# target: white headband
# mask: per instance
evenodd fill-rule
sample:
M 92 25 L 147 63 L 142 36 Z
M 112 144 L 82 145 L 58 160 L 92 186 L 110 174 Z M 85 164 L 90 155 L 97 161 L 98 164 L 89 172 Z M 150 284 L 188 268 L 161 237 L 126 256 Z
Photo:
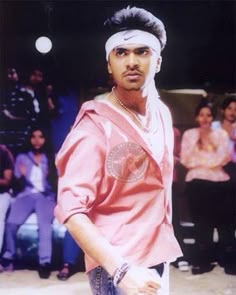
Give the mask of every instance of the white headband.
M 108 61 L 108 57 L 111 51 L 116 47 L 121 45 L 130 44 L 142 44 L 149 47 L 158 52 L 160 51 L 160 43 L 157 37 L 156 37 L 152 34 L 148 32 L 140 30 L 125 30 L 127 31 L 123 31 L 116 33 L 110 37 L 107 41 L 105 45 L 106 54 L 106 58 Z

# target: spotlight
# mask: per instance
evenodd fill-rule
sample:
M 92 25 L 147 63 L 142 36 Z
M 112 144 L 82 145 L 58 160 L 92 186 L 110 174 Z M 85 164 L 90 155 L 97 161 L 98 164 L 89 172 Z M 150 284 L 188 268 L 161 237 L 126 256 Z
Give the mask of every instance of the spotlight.
M 40 37 L 36 40 L 35 45 L 36 49 L 41 53 L 44 54 L 48 53 L 51 49 L 52 47 L 52 43 L 50 39 L 47 37 L 43 36 L 41 37 Z

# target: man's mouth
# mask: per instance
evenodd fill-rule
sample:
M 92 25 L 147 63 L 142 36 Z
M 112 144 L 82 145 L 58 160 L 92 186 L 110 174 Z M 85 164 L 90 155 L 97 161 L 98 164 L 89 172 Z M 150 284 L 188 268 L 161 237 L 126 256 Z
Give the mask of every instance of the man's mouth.
M 124 76 L 140 76 L 141 75 L 139 71 L 128 71 L 124 73 Z
M 135 79 L 139 79 L 141 75 L 140 72 L 134 71 L 131 72 L 130 70 L 128 73 L 127 71 L 124 75 L 124 77 L 134 80 Z

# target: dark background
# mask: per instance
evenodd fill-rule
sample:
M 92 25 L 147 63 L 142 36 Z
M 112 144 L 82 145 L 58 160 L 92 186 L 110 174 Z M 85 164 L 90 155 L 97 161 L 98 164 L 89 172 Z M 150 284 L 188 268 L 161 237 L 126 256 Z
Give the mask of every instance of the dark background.
M 201 1 L 196 1 L 0 1 L 0 46 L 1 76 L 3 82 L 5 68 L 11 64 L 22 71 L 31 65 L 40 65 L 47 74 L 47 79 L 53 82 L 61 91 L 71 88 L 80 90 L 105 85 L 107 80 L 104 42 L 103 23 L 115 10 L 125 7 L 129 4 L 147 9 L 161 19 L 166 27 L 168 40 L 167 45 L 163 53 L 163 63 L 161 72 L 157 75 L 157 82 L 158 88 L 197 88 L 212 89 L 216 92 L 236 92 L 236 1 Z M 37 52 L 34 45 L 36 39 L 43 34 L 52 39 L 53 47 L 50 53 L 43 55 Z

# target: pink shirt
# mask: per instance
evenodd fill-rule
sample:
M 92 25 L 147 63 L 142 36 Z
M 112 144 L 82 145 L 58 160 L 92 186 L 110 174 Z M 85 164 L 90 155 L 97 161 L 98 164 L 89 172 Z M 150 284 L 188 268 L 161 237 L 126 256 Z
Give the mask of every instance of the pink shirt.
M 199 179 L 213 181 L 225 181 L 229 180 L 228 174 L 224 172 L 223 167 L 230 160 L 230 156 L 228 146 L 228 133 L 221 128 L 213 130 L 211 135 L 211 139 L 217 149 L 207 151 L 199 149 L 197 143 L 199 139 L 199 128 L 193 128 L 185 131 L 182 138 L 181 147 L 180 161 L 188 170 L 185 180 L 188 182 L 194 179 Z
M 149 267 L 165 261 L 172 261 L 182 254 L 174 235 L 171 223 L 171 190 L 173 163 L 173 136 L 172 123 L 169 111 L 159 99 L 158 104 L 163 132 L 165 147 L 162 160 L 158 162 L 142 137 L 126 118 L 107 104 L 97 101 L 91 101 L 84 103 L 72 128 L 57 156 L 56 163 L 59 175 L 58 196 L 58 203 L 55 209 L 55 216 L 63 223 L 72 215 L 78 213 L 87 214 L 91 220 L 121 256 L 131 263 Z M 85 252 L 86 272 L 98 266 Z

